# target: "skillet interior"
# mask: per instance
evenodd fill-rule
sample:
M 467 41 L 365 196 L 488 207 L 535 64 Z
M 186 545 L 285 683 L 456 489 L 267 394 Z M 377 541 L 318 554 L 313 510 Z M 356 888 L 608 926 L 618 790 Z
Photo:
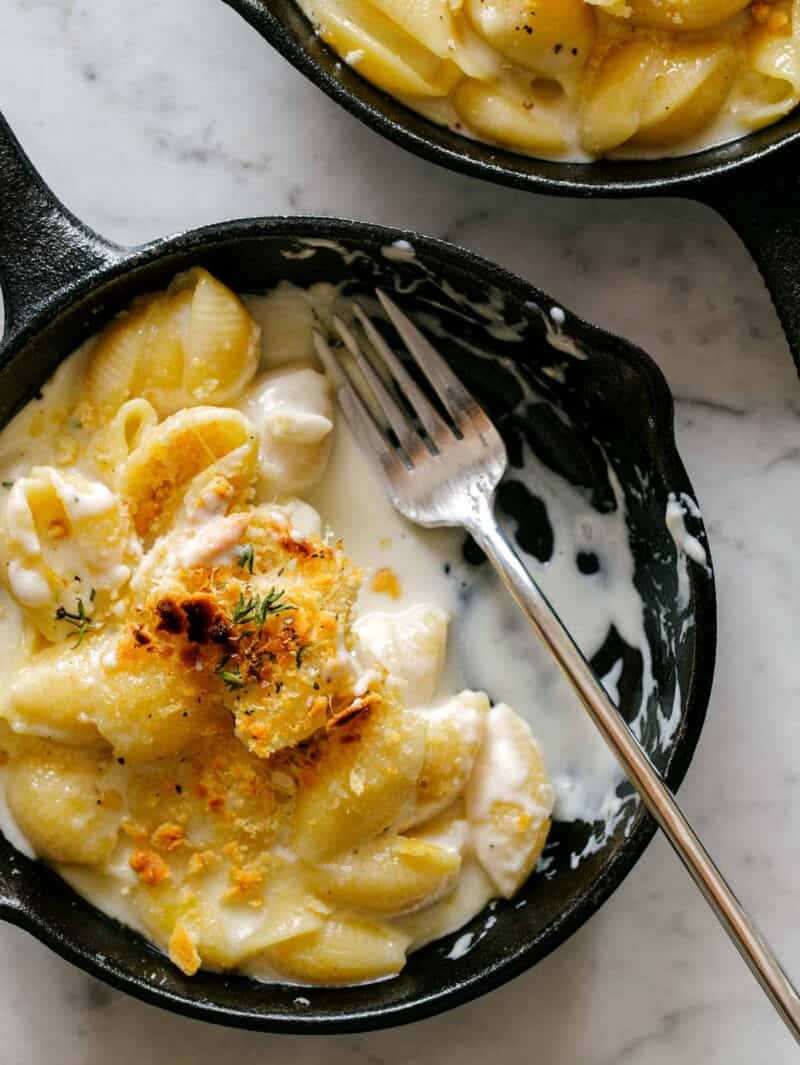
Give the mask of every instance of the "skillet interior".
M 432 299 L 444 305 L 443 317 L 453 335 L 521 364 L 537 392 L 569 419 L 571 429 L 542 406 L 515 409 L 514 379 L 498 360 L 487 365 L 450 341 L 442 346 L 503 426 L 511 444 L 523 433 L 539 456 L 579 486 L 599 509 L 610 506 L 602 447 L 624 487 L 638 587 L 644 601 L 656 683 L 645 717 L 644 736 L 654 759 L 674 788 L 683 778 L 699 735 L 710 691 L 715 643 L 714 579 L 694 566 L 689 574 L 691 599 L 688 615 L 679 612 L 674 546 L 663 522 L 668 491 L 692 491 L 674 446 L 671 399 L 662 375 L 644 353 L 625 342 L 568 316 L 567 329 L 590 357 L 583 360 L 567 358 L 563 383 L 542 371 L 562 358 L 547 344 L 540 307 L 550 308 L 545 297 L 522 281 L 462 250 L 425 238 L 411 238 L 429 273 L 421 282 L 417 264 L 387 260 L 380 248 L 407 234 L 345 221 L 276 219 L 224 224 L 131 252 L 90 281 L 70 286 L 11 343 L 0 372 L 0 425 L 22 404 L 72 348 L 139 292 L 161 287 L 176 271 L 201 263 L 238 291 L 263 291 L 284 277 L 304 286 L 319 280 L 349 280 L 355 293 L 379 284 L 401 295 L 404 308 L 424 309 Z M 238 977 L 201 973 L 189 980 L 134 934 L 96 912 L 44 867 L 20 856 L 0 838 L 0 911 L 73 962 L 143 999 L 208 1020 L 256 1029 L 310 1032 L 360 1030 L 410 1021 L 457 1004 L 502 983 L 549 953 L 596 910 L 631 868 L 653 834 L 653 823 L 632 805 L 606 846 L 572 866 L 570 855 L 584 850 L 592 833 L 587 827 L 556 825 L 548 877 L 534 877 L 516 901 L 495 905 L 488 925 L 486 912 L 470 925 L 478 942 L 459 960 L 448 959 L 455 935 L 414 954 L 399 978 L 364 987 L 333 990 L 257 985 Z M 603 673 L 620 654 L 625 662 L 620 687 L 623 711 L 631 716 L 641 694 L 641 661 L 612 631 L 595 664 Z M 480 304 L 495 292 L 508 322 L 520 323 L 521 341 L 488 336 L 484 317 L 455 302 L 439 283 L 445 278 L 454 292 Z M 682 719 L 667 750 L 657 750 L 657 708 L 673 706 L 676 661 L 681 693 Z M 345 257 L 328 246 L 311 251 L 297 237 L 333 238 L 350 253 Z M 535 534 L 533 508 L 521 516 L 520 529 Z M 691 523 L 692 532 L 704 537 L 699 521 Z
M 439 165 L 502 184 L 546 193 L 576 196 L 618 196 L 674 194 L 690 190 L 698 181 L 725 173 L 768 156 L 778 148 L 800 138 L 800 108 L 779 123 L 731 143 L 695 155 L 643 161 L 599 161 L 588 165 L 540 160 L 467 139 L 418 115 L 358 75 L 316 36 L 311 25 L 294 0 L 226 0 L 296 68 L 351 113 L 394 142 Z

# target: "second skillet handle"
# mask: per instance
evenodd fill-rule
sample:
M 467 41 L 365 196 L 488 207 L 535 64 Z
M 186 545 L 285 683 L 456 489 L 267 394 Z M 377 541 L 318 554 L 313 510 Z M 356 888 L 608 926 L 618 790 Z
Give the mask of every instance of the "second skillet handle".
M 117 259 L 122 251 L 95 233 L 67 210 L 48 188 L 31 163 L 0 112 L 0 286 L 2 290 L 6 330 L 0 343 L 0 350 L 23 331 L 45 304 L 63 287 L 91 276 L 93 272 Z
M 721 923 L 796 1040 L 800 1044 L 800 997 L 770 949 L 761 937 L 699 839 L 671 793 L 550 604 L 529 573 L 510 540 L 498 525 L 490 507 L 485 506 L 467 528 L 488 557 L 524 615 L 554 658 L 633 785 L 675 850 Z
M 718 211 L 735 229 L 752 255 L 761 272 L 777 311 L 799 374 L 800 370 L 800 155 L 782 152 L 776 162 L 767 160 L 701 187 L 698 198 Z

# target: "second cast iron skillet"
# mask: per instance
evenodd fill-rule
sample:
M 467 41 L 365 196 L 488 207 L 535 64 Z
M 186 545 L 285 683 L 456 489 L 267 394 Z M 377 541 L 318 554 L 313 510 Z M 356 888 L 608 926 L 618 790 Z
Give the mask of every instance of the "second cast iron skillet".
M 447 329 L 442 349 L 499 423 L 517 467 L 529 453 L 577 487 L 599 515 L 616 509 L 606 461 L 611 463 L 625 495 L 626 518 L 652 658 L 654 686 L 646 689 L 640 724 L 643 741 L 672 789 L 681 784 L 699 736 L 711 688 L 715 642 L 715 601 L 712 569 L 693 565 L 679 582 L 679 561 L 664 519 L 668 493 L 693 492 L 674 445 L 671 397 L 661 372 L 642 351 L 567 314 L 565 329 L 583 348 L 584 359 L 564 355 L 549 343 L 544 323 L 552 303 L 544 294 L 498 267 L 451 245 L 406 232 L 337 219 L 267 218 L 228 222 L 128 249 L 111 245 L 74 218 L 45 187 L 0 116 L 0 273 L 7 327 L 0 343 L 0 426 L 41 387 L 61 360 L 140 293 L 162 288 L 178 270 L 203 265 L 239 292 L 265 292 L 285 278 L 305 287 L 319 281 L 343 283 L 353 295 L 371 293 L 376 284 L 391 292 L 412 315 L 435 310 Z M 541 960 L 592 915 L 631 869 L 653 835 L 653 824 L 622 787 L 623 815 L 607 842 L 596 846 L 598 826 L 555 824 L 542 875 L 533 876 L 515 900 L 495 904 L 470 924 L 470 951 L 456 933 L 414 954 L 399 977 L 366 986 L 334 989 L 257 984 L 239 976 L 202 972 L 187 978 L 135 933 L 95 910 L 45 866 L 19 855 L 0 834 L 0 918 L 19 925 L 80 968 L 155 1005 L 218 1023 L 270 1031 L 327 1032 L 386 1027 L 440 1012 L 497 986 Z M 611 627 L 592 664 L 602 677 L 614 669 L 622 712 L 630 719 L 638 712 L 643 696 L 643 658 Z M 512 477 L 500 496 L 520 544 L 544 563 L 554 548 L 544 504 Z M 575 558 L 576 566 L 602 595 L 603 567 Z M 399 239 L 411 241 L 418 254 L 411 262 L 390 246 Z M 487 319 L 487 301 L 494 301 L 513 331 Z M 522 396 L 512 360 L 540 398 Z M 690 515 L 687 526 L 706 543 L 701 521 Z
M 398 144 L 442 166 L 497 183 L 541 193 L 585 197 L 681 196 L 697 200 L 715 208 L 734 226 L 756 261 L 769 288 L 800 373 L 800 144 L 800 109 L 779 123 L 731 143 L 690 156 L 641 161 L 600 161 L 590 164 L 563 163 L 537 159 L 465 138 L 415 113 L 358 75 L 315 35 L 311 25 L 294 0 L 226 0 L 303 74 L 359 119 Z

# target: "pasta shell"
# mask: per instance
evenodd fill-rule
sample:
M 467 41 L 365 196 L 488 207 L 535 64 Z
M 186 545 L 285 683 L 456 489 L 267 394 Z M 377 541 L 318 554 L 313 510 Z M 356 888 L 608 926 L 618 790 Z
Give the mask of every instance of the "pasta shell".
M 372 0 L 373 6 L 383 13 L 390 21 L 400 27 L 415 40 L 424 42 L 427 48 L 441 58 L 446 58 L 452 47 L 453 31 L 451 8 L 447 0 Z
M 192 291 L 180 290 L 173 293 L 162 295 L 155 299 L 149 308 L 145 330 L 146 342 L 142 350 L 132 386 L 132 392 L 150 401 L 162 418 L 185 406 L 193 405 L 183 386 L 184 368 L 186 361 L 186 348 L 192 301 Z
M 231 491 L 223 501 L 222 512 L 227 511 L 254 476 L 257 459 L 257 445 L 253 429 L 243 414 L 228 408 L 197 407 L 178 412 L 141 436 L 141 441 L 121 468 L 117 483 L 119 491 L 128 504 L 137 531 L 148 544 L 172 524 L 193 482 L 199 475 L 225 476 L 225 469 L 233 478 Z M 217 463 L 228 456 L 231 460 L 227 466 L 219 467 Z
M 504 0 L 468 0 L 466 8 L 472 23 L 488 43 L 501 54 L 520 66 L 542 77 L 555 80 L 570 90 L 584 68 L 593 48 L 595 35 L 595 17 L 590 5 L 581 0 Z
M 392 975 L 400 971 L 405 963 L 405 952 L 409 937 L 387 925 L 353 914 L 331 916 L 317 931 L 291 939 L 272 947 L 265 952 L 266 957 L 279 973 L 286 977 L 308 983 L 329 984 L 352 984 Z
M 496 894 L 496 889 L 480 863 L 473 856 L 467 856 L 464 860 L 459 877 L 453 891 L 433 906 L 394 919 L 393 924 L 409 937 L 409 950 L 415 950 L 433 940 L 459 930 L 481 910 Z
M 544 846 L 549 830 L 555 794 L 548 782 L 539 748 L 526 723 L 505 704 L 498 704 L 490 710 L 487 720 L 486 735 L 465 793 L 465 810 L 472 827 L 472 839 L 476 855 L 501 895 L 508 899 L 518 890 L 532 870 Z
M 742 11 L 751 4 L 751 0 L 671 0 L 626 0 L 632 12 L 635 24 L 673 32 L 704 30 L 718 25 Z
M 341 905 L 387 916 L 411 912 L 436 902 L 452 889 L 459 874 L 462 859 L 456 851 L 439 847 L 421 840 L 395 836 L 383 836 L 334 861 L 317 867 L 316 877 L 321 897 Z
M 558 118 L 535 104 L 519 95 L 499 83 L 486 83 L 464 78 L 453 91 L 452 100 L 457 112 L 464 122 L 483 138 L 521 150 L 551 154 L 563 151 L 566 145 L 561 125 Z
M 38 856 L 51 861 L 94 865 L 107 859 L 115 847 L 122 818 L 123 797 L 119 782 L 114 779 L 114 766 L 107 754 L 40 742 L 26 754 L 15 760 L 9 774 L 7 800 L 16 822 Z
M 395 828 L 404 832 L 412 826 L 426 823 L 450 807 L 463 791 L 471 775 L 485 732 L 489 703 L 488 697 L 483 693 L 465 691 L 445 701 L 442 705 L 425 711 L 419 711 L 427 726 L 425 756 L 418 784 L 413 808 Z
M 769 25 L 756 25 L 746 37 L 746 69 L 732 100 L 732 111 L 740 126 L 748 130 L 757 129 L 776 121 L 800 103 L 800 10 L 795 2 L 790 11 L 783 12 L 789 17 L 785 25 L 776 31 L 770 30 Z
M 665 70 L 664 55 L 655 43 L 643 38 L 635 38 L 612 47 L 594 72 L 587 89 L 580 115 L 580 136 L 583 147 L 591 153 L 602 154 L 622 145 L 635 135 L 639 128 L 641 107 L 657 75 Z
M 667 70 L 654 78 L 640 111 L 639 130 L 629 143 L 641 147 L 656 148 L 674 145 L 699 133 L 720 111 L 731 89 L 737 64 L 736 54 L 733 48 L 717 41 L 677 51 L 669 51 Z
M 98 433 L 93 442 L 92 448 L 95 461 L 105 474 L 113 476 L 141 442 L 144 435 L 158 423 L 158 416 L 153 406 L 145 399 L 137 398 L 128 401 L 122 405 L 108 425 Z
M 230 723 L 228 716 L 203 694 L 201 686 L 192 674 L 164 668 L 157 658 L 134 642 L 120 644 L 116 635 L 103 633 L 87 637 L 79 647 L 57 645 L 40 653 L 19 675 L 10 689 L 4 713 L 18 730 L 46 736 L 74 745 L 96 745 L 99 736 L 112 747 L 115 755 L 133 764 L 178 753 L 196 740 L 203 730 Z
M 259 358 L 260 332 L 239 298 L 229 289 L 203 270 L 198 270 L 193 273 L 197 280 L 192 296 L 184 374 L 184 389 L 195 403 L 222 403 L 238 394 L 249 382 L 255 374 Z
M 259 357 L 259 330 L 237 296 L 203 269 L 197 269 L 178 276 L 167 292 L 138 299 L 100 334 L 90 354 L 86 377 L 88 401 L 104 413 L 118 408 L 133 395 L 150 401 L 161 418 L 200 403 L 221 403 L 237 394 L 255 374 Z
M 295 811 L 293 839 L 296 850 L 307 861 L 315 863 L 354 849 L 377 835 L 399 819 L 414 794 L 424 758 L 425 728 L 419 716 L 401 710 L 387 695 L 385 702 L 362 723 L 356 720 L 355 729 L 334 736 L 298 795 Z
M 365 77 L 389 93 L 428 96 L 445 96 L 461 75 L 458 69 L 449 59 L 442 59 L 398 25 L 387 18 L 365 0 L 316 0 L 313 11 L 320 24 L 320 36 L 343 56 L 358 55 L 357 70 Z
M 119 408 L 130 396 L 138 365 L 147 343 L 148 331 L 148 315 L 152 300 L 119 315 L 99 336 L 91 351 L 86 373 L 86 397 L 89 402 L 103 410 Z

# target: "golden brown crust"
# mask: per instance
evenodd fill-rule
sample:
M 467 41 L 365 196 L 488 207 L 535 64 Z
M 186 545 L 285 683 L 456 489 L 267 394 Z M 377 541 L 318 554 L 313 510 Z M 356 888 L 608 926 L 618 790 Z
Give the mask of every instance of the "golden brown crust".
M 180 919 L 176 924 L 169 940 L 168 948 L 170 959 L 187 975 L 192 976 L 198 971 L 202 963 L 202 959 L 190 934 L 184 922 Z
M 331 545 L 318 538 L 293 535 L 280 513 L 262 508 L 249 514 L 247 538 L 236 559 L 214 566 L 170 566 L 169 552 L 162 548 L 166 555 L 131 622 L 123 654 L 134 657 L 139 653 L 158 656 L 164 667 L 185 675 L 187 686 L 200 690 L 203 698 L 226 708 L 234 717 L 237 738 L 261 758 L 303 742 L 328 723 L 353 714 L 352 670 L 344 658 L 351 643 L 351 614 L 361 577 L 338 544 Z M 366 692 L 363 707 L 375 702 L 378 693 Z
M 170 877 L 170 869 L 164 860 L 154 851 L 146 849 L 137 848 L 130 857 L 129 863 L 132 870 L 138 874 L 142 882 L 149 886 L 153 886 L 162 882 Z

